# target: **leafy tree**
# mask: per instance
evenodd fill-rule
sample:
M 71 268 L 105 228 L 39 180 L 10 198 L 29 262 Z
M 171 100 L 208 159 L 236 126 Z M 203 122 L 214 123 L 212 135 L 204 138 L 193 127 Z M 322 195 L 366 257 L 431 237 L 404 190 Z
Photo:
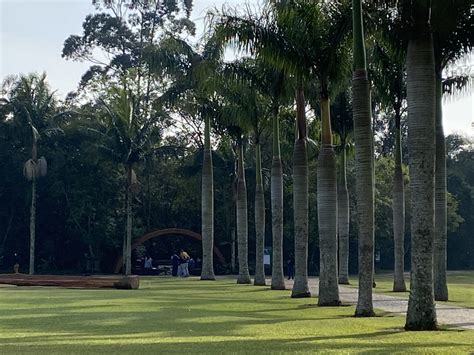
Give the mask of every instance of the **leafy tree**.
M 135 181 L 133 166 L 142 158 L 141 154 L 150 139 L 150 130 L 155 129 L 160 109 L 153 106 L 154 101 L 160 96 L 167 84 L 154 79 L 149 64 L 149 53 L 162 38 L 165 28 L 175 33 L 194 32 L 194 25 L 189 19 L 192 5 L 192 1 L 173 2 L 121 0 L 94 0 L 93 4 L 98 12 L 87 16 L 83 24 L 83 36 L 72 35 L 65 41 L 62 56 L 68 59 L 91 62 L 93 66 L 85 73 L 81 81 L 80 88 L 89 88 L 91 92 L 105 91 L 111 86 L 115 88 L 112 93 L 113 107 L 104 102 L 103 103 L 115 129 L 117 143 L 130 155 L 120 160 L 126 165 L 127 185 L 127 226 L 124 247 L 125 274 L 131 274 L 132 194 L 131 187 Z M 170 62 L 164 53 L 160 58 L 161 70 L 165 71 L 177 63 Z
M 156 111 L 152 118 L 147 119 L 138 113 L 136 106 L 136 98 L 132 93 L 121 88 L 112 87 L 107 96 L 99 100 L 106 118 L 95 119 L 91 117 L 89 122 L 93 125 L 87 130 L 99 137 L 98 147 L 102 153 L 108 156 L 110 160 L 124 166 L 126 181 L 126 234 L 124 242 L 124 275 L 131 275 L 131 249 L 133 214 L 133 195 L 137 192 L 139 187 L 135 169 L 137 164 L 144 159 L 146 155 L 155 153 L 160 149 L 159 144 L 160 132 L 156 124 L 164 116 Z

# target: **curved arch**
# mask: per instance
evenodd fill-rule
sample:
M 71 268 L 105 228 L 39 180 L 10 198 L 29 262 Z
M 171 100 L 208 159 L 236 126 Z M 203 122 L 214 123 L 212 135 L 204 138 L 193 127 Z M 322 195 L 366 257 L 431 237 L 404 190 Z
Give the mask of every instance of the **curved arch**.
M 132 243 L 131 250 L 133 250 L 146 241 L 154 238 L 166 235 L 183 235 L 197 240 L 202 242 L 202 236 L 199 234 L 190 230 L 177 228 L 168 228 L 166 229 L 156 230 L 149 232 L 142 236 Z M 221 263 L 224 264 L 226 263 L 225 259 L 223 255 L 215 245 L 214 247 L 214 253 Z M 119 273 L 122 266 L 123 256 L 119 256 L 116 263 L 115 269 L 114 273 Z

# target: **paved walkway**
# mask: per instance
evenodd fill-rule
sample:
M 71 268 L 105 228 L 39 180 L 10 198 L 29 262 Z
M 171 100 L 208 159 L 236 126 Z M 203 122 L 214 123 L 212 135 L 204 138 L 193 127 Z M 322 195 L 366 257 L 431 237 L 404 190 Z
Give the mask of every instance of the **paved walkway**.
M 469 329 L 474 330 L 474 309 L 465 308 L 453 305 L 437 304 L 436 307 L 437 313 L 437 317 L 439 324 L 465 329 Z M 406 315 L 408 301 L 407 299 L 381 294 L 373 293 L 373 302 L 374 308 L 380 309 L 387 312 Z M 357 288 L 339 286 L 340 297 L 342 302 L 346 303 L 355 304 L 357 303 L 358 292 Z M 318 295 L 318 278 L 309 278 L 309 285 L 312 295 Z M 288 289 L 292 289 L 293 285 L 293 281 L 286 280 L 285 282 Z M 270 284 L 271 280 L 266 284 Z

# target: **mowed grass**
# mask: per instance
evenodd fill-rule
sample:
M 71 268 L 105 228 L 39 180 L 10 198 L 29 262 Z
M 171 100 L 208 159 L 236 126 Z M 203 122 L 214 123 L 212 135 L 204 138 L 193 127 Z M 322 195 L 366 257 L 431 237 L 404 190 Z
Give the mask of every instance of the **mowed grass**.
M 143 277 L 139 290 L 107 290 L 18 287 L 0 287 L 0 354 L 23 353 L 65 354 L 74 353 L 204 353 L 251 353 L 255 354 L 292 352 L 359 353 L 437 353 L 454 354 L 474 352 L 474 331 L 452 329 L 433 332 L 406 332 L 402 329 L 405 317 L 387 315 L 374 318 L 353 318 L 353 306 L 323 308 L 317 307 L 315 298 L 307 299 L 290 299 L 290 291 L 272 291 L 267 287 L 257 287 L 250 285 L 237 285 L 233 278 L 221 278 L 217 281 L 200 281 L 196 278 L 178 279 L 167 277 Z
M 436 302 L 443 304 L 452 304 L 474 309 L 474 271 L 448 271 L 447 278 L 448 284 L 449 302 Z M 409 292 L 393 292 L 393 273 L 376 273 L 375 279 L 377 287 L 372 290 L 377 293 L 383 293 L 391 296 L 403 298 L 408 298 Z M 356 275 L 350 276 L 351 286 L 356 287 L 358 283 L 358 279 Z M 408 289 L 409 289 L 410 279 L 409 273 L 405 273 L 405 281 Z

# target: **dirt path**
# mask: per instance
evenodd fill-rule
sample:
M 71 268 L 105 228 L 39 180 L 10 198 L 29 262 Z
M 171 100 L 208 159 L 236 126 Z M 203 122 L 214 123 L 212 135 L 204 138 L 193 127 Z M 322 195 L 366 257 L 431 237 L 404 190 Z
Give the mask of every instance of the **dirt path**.
M 452 305 L 436 304 L 437 318 L 440 325 L 445 325 L 458 328 L 474 330 L 474 309 L 465 308 Z M 406 299 L 381 294 L 373 293 L 373 300 L 374 308 L 380 309 L 387 312 L 401 314 L 406 314 L 408 300 Z M 357 302 L 358 292 L 356 288 L 339 286 L 340 297 L 342 302 L 356 304 Z M 313 296 L 318 294 L 318 278 L 310 278 L 309 281 L 310 290 Z M 288 289 L 292 289 L 293 281 L 285 280 Z M 268 283 L 270 285 L 270 279 Z

